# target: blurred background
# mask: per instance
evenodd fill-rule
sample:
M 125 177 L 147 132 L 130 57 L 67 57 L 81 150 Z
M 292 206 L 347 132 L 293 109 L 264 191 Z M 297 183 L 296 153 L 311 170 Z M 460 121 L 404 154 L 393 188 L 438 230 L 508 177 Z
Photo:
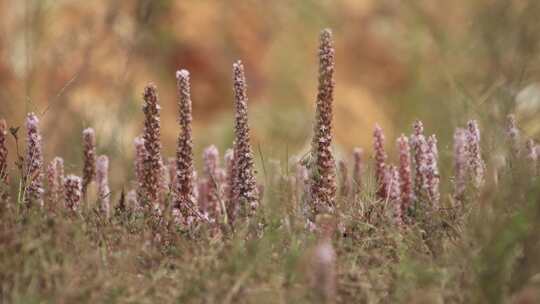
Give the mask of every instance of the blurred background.
M 362 146 L 369 154 L 374 123 L 380 123 L 386 131 L 388 150 L 393 150 L 395 137 L 402 132 L 409 134 L 414 119 L 424 120 L 427 133 L 437 133 L 443 149 L 449 146 L 454 128 L 472 118 L 479 119 L 482 127 L 501 123 L 508 112 L 516 112 L 524 133 L 538 139 L 540 98 L 540 0 L 462 0 L 444 1 L 422 0 L 257 1 L 253 0 L 195 0 L 189 1 L 155 0 L 94 1 L 78 0 L 0 0 L 0 114 L 14 127 L 23 125 L 26 112 L 33 111 L 40 114 L 47 161 L 57 155 L 65 157 L 68 172 L 81 172 L 81 131 L 86 127 L 95 127 L 99 151 L 111 156 L 112 181 L 118 187 L 131 177 L 133 138 L 142 132 L 141 92 L 146 83 L 153 82 L 158 86 L 162 109 L 162 137 L 165 156 L 173 156 L 178 129 L 175 118 L 176 110 L 175 70 L 185 68 L 191 71 L 194 115 L 195 152 L 199 155 L 204 147 L 213 143 L 223 152 L 232 142 L 232 94 L 231 65 L 237 58 L 244 61 L 248 85 L 250 119 L 255 154 L 280 159 L 306 150 L 311 134 L 317 83 L 317 48 L 319 31 L 327 26 L 334 30 L 336 53 L 335 129 L 337 152 L 347 157 L 353 146 Z

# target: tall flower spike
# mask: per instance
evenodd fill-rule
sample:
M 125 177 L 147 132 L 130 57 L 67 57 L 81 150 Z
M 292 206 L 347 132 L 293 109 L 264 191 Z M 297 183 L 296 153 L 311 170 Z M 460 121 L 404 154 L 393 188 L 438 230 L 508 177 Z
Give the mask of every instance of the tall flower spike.
M 109 163 L 109 159 L 106 155 L 102 155 L 97 158 L 96 172 L 96 176 L 97 186 L 99 198 L 99 210 L 107 219 L 110 215 L 110 191 L 108 179 Z
M 206 200 L 205 198 L 206 206 L 206 211 L 209 215 L 211 219 L 215 220 L 219 220 L 220 210 L 220 191 L 221 177 L 219 173 L 219 152 L 216 146 L 212 145 L 207 148 L 203 151 L 204 167 L 203 173 L 204 172 L 206 187 Z
M 4 119 L 0 119 L 0 203 L 7 203 L 9 200 L 9 183 L 8 164 L 8 160 L 7 137 L 7 124 Z
M 318 92 L 316 102 L 316 118 L 314 126 L 314 131 L 311 155 L 313 163 L 311 165 L 311 183 L 310 190 L 312 209 L 312 221 L 319 213 L 333 213 L 335 208 L 336 184 L 336 173 L 335 162 L 332 151 L 332 143 L 333 137 L 332 130 L 334 90 L 335 84 L 334 76 L 335 64 L 335 51 L 333 45 L 331 30 L 326 29 L 321 32 L 319 50 L 318 54 L 319 62 Z
M 478 190 L 483 184 L 484 180 L 485 164 L 483 160 L 481 155 L 480 142 L 480 131 L 477 122 L 474 120 L 470 120 L 467 125 L 467 132 L 466 137 L 467 145 L 466 145 L 468 161 L 468 169 L 474 185 Z
M 400 180 L 399 172 L 397 167 L 393 165 L 389 165 L 385 171 L 385 182 L 387 189 L 387 198 L 392 207 L 394 220 L 397 225 L 403 225 L 403 213 L 401 201 Z
M 65 204 L 68 209 L 76 213 L 79 209 L 82 197 L 82 181 L 80 177 L 73 175 L 68 175 L 65 179 L 64 183 L 65 197 Z
M 506 132 L 509 143 L 510 144 L 511 152 L 512 157 L 515 158 L 519 156 L 520 152 L 520 133 L 515 116 L 514 114 L 509 114 L 507 117 L 506 128 Z
M 144 162 L 146 158 L 146 150 L 144 144 L 144 140 L 142 136 L 134 138 L 135 156 L 134 164 L 135 170 L 136 187 L 137 201 L 142 204 L 145 197 L 145 175 Z
M 43 206 L 43 167 L 42 144 L 42 138 L 39 131 L 39 118 L 33 113 L 29 113 L 26 120 L 27 134 L 27 147 L 23 180 L 25 185 L 24 192 L 25 203 L 29 206 L 33 203 Z
M 86 198 L 89 185 L 94 180 L 96 172 L 96 145 L 95 132 L 93 128 L 88 128 L 83 131 L 83 158 L 84 162 L 83 166 L 82 185 L 82 190 L 83 198 L 87 199 Z
M 248 121 L 248 106 L 247 87 L 244 72 L 244 67 L 241 61 L 237 61 L 233 66 L 234 87 L 235 107 L 235 120 L 234 131 L 235 135 L 234 150 L 234 171 L 236 175 L 234 179 L 234 199 L 240 204 L 246 204 L 240 209 L 247 209 L 248 215 L 252 215 L 255 211 L 259 204 L 259 194 L 255 176 L 254 161 L 250 141 L 250 131 Z
M 56 204 L 63 200 L 64 176 L 64 163 L 63 159 L 59 157 L 55 157 L 49 164 L 47 168 L 48 196 L 47 194 L 48 202 L 52 209 Z
M 438 168 L 438 157 L 437 140 L 435 135 L 430 135 L 427 140 L 427 145 L 428 149 L 426 155 L 426 161 L 424 169 L 425 182 L 424 187 L 429 200 L 431 203 L 434 210 L 439 210 L 439 203 L 440 195 L 439 188 L 440 180 Z
M 144 90 L 143 97 L 144 101 L 143 106 L 143 111 L 145 116 L 143 137 L 145 150 L 143 163 L 144 177 L 143 188 L 144 196 L 144 200 L 149 206 L 149 210 L 158 206 L 159 200 L 159 190 L 161 184 L 160 179 L 162 178 L 161 171 L 161 153 L 160 130 L 160 107 L 158 103 L 158 97 L 156 85 L 150 84 Z
M 409 141 L 407 137 L 402 134 L 397 140 L 397 144 L 399 156 L 399 171 L 400 193 L 401 199 L 400 197 L 402 212 L 402 216 L 405 217 L 406 216 L 414 198 L 413 187 L 412 182 L 411 161 Z
M 467 133 L 464 129 L 456 128 L 454 135 L 454 199 L 459 202 L 459 201 L 463 201 L 466 189 L 467 181 L 467 169 L 468 165 L 467 150 Z
M 424 180 L 424 176 L 422 172 L 422 164 L 425 163 L 425 155 L 427 147 L 426 139 L 424 135 L 424 130 L 423 123 L 418 120 L 413 123 L 413 133 L 410 137 L 410 145 L 413 152 L 414 168 L 414 176 L 415 180 L 414 187 L 414 194 L 416 199 L 422 198 L 422 193 L 423 191 L 422 186 L 425 182 Z
M 192 130 L 191 124 L 192 122 L 192 104 L 190 92 L 190 73 L 186 70 L 181 70 L 176 72 L 178 95 L 178 118 L 181 131 L 178 138 L 176 156 L 176 184 L 174 189 L 173 210 L 174 215 L 179 223 L 186 227 L 190 227 L 198 218 L 199 214 L 196 205 L 194 193 L 194 183 Z
M 374 139 L 375 169 L 376 185 L 377 188 L 376 193 L 379 199 L 384 200 L 387 196 L 387 186 L 385 182 L 385 178 L 386 164 L 387 155 L 384 149 L 384 145 L 385 137 L 382 128 L 377 124 L 374 131 L 373 135 Z
M 362 190 L 362 176 L 364 168 L 363 167 L 363 150 L 358 147 L 353 149 L 353 165 L 352 182 L 354 201 L 357 201 Z
M 338 163 L 339 175 L 340 183 L 339 194 L 341 198 L 346 198 L 349 196 L 350 190 L 350 184 L 348 170 L 346 162 L 344 160 L 340 160 Z

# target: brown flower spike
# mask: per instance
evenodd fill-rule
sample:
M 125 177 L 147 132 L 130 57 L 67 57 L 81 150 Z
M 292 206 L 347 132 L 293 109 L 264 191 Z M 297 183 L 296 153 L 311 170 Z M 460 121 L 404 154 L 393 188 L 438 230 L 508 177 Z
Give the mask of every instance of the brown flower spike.
M 234 131 L 235 135 L 234 150 L 234 169 L 233 198 L 236 202 L 236 204 L 240 204 L 242 210 L 247 210 L 248 214 L 252 216 L 259 204 L 259 194 L 255 177 L 254 161 L 250 141 L 250 131 L 248 121 L 248 106 L 247 87 L 244 72 L 244 67 L 241 61 L 237 61 L 233 66 L 234 87 L 235 107 L 235 118 Z
M 161 153 L 160 130 L 160 107 L 158 103 L 158 97 L 156 85 L 150 84 L 145 89 L 143 95 L 144 102 L 143 105 L 143 111 L 145 116 L 144 125 L 144 131 L 143 135 L 145 152 L 143 164 L 144 176 L 144 180 L 142 189 L 144 194 L 143 200 L 148 204 L 150 209 L 158 205 L 159 201 L 159 196 L 161 173 Z
M 95 132 L 93 128 L 88 128 L 83 131 L 83 159 L 84 161 L 82 179 L 82 190 L 83 198 L 86 199 L 88 188 L 91 182 L 94 180 L 96 172 L 96 145 Z
M 319 54 L 319 78 L 318 91 L 316 103 L 316 119 L 314 127 L 314 134 L 311 149 L 312 164 L 311 165 L 311 176 L 310 189 L 312 209 L 311 220 L 313 221 L 316 215 L 322 213 L 333 213 L 335 209 L 336 189 L 336 173 L 335 162 L 332 150 L 332 143 L 333 95 L 335 83 L 334 81 L 335 53 L 333 46 L 332 33 L 328 28 L 321 32 L 320 39 Z
M 181 131 L 178 138 L 176 156 L 176 173 L 173 204 L 173 213 L 177 221 L 187 227 L 194 223 L 200 215 L 197 210 L 194 192 L 194 184 L 193 179 L 194 175 L 193 160 L 192 126 L 191 128 L 192 118 L 192 104 L 190 92 L 190 76 L 188 70 L 181 70 L 176 73 L 177 80 L 179 116 L 178 117 Z

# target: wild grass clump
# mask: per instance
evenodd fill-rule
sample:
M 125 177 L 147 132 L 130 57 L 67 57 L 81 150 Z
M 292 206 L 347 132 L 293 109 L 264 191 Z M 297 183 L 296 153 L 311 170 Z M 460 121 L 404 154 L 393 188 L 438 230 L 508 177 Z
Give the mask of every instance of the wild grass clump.
M 396 156 L 389 152 L 382 126 L 374 126 L 372 159 L 359 147 L 352 150 L 352 160 L 337 157 L 333 147 L 333 102 L 335 58 L 331 30 L 324 30 L 320 36 L 318 93 L 311 149 L 307 156 L 295 155 L 283 162 L 261 158 L 264 178 L 257 178 L 249 128 L 246 78 L 242 62 L 233 63 L 234 113 L 234 140 L 222 156 L 213 144 L 203 150 L 203 170 L 196 174 L 194 165 L 190 76 L 187 70 L 177 71 L 179 132 L 175 157 L 164 158 L 160 136 L 160 108 L 156 85 L 148 85 L 143 92 L 144 124 L 134 142 L 133 180 L 123 189 L 110 189 L 108 177 L 111 170 L 108 155 L 99 155 L 94 129 L 83 130 L 84 164 L 81 177 L 71 174 L 64 177 L 64 160 L 58 155 L 44 167 L 38 117 L 30 112 L 27 117 L 26 155 L 13 166 L 7 162 L 8 127 L 3 119 L 0 125 L 0 300 L 7 303 L 47 302 L 60 303 L 87 302 L 268 303 L 537 303 L 540 299 L 540 201 L 538 144 L 533 139 L 519 140 L 519 124 L 510 116 L 507 132 L 488 132 L 498 138 L 509 138 L 499 150 L 504 164 L 491 168 L 486 164 L 485 137 L 480 141 L 480 125 L 475 119 L 454 130 L 454 143 L 439 144 L 436 135 L 425 136 L 423 122 L 415 121 L 411 136 L 401 135 L 396 139 Z M 442 166 L 448 159 L 453 163 L 450 170 Z

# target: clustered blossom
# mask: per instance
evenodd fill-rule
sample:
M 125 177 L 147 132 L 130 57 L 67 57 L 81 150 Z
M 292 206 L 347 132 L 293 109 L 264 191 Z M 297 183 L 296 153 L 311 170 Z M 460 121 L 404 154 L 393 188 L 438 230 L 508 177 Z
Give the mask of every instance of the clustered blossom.
M 250 141 L 250 131 L 248 123 L 248 106 L 247 87 L 244 72 L 244 68 L 241 61 L 237 61 L 233 66 L 234 87 L 235 107 L 235 118 L 234 131 L 235 135 L 234 150 L 234 173 L 233 200 L 243 205 L 241 209 L 247 208 L 248 214 L 252 216 L 259 204 L 259 193 L 255 177 L 254 161 Z
M 402 134 L 397 140 L 397 144 L 399 156 L 399 176 L 400 186 L 399 184 L 400 191 L 401 209 L 402 207 L 403 218 L 407 213 L 408 209 L 411 207 L 414 197 L 412 179 L 411 164 L 410 147 L 408 138 Z
M 86 198 L 87 193 L 90 183 L 94 180 L 96 172 L 96 145 L 95 132 L 93 128 L 88 128 L 83 131 L 83 159 L 84 161 L 82 179 L 82 188 L 83 198 Z
M 339 174 L 340 182 L 339 195 L 343 198 L 347 198 L 350 192 L 350 186 L 348 170 L 347 166 L 345 161 L 341 160 L 338 163 Z
M 99 210 L 107 219 L 110 215 L 110 191 L 108 179 L 109 163 L 109 159 L 106 155 L 102 155 L 97 158 L 96 173 L 96 178 L 98 194 Z
M 221 211 L 220 204 L 221 195 L 220 192 L 220 185 L 223 179 L 223 170 L 219 166 L 219 152 L 216 146 L 212 145 L 207 148 L 203 151 L 204 168 L 203 172 L 205 177 L 202 181 L 205 189 L 205 194 L 203 199 L 205 203 L 204 209 L 201 205 L 201 208 L 204 212 L 208 213 L 209 217 L 214 220 L 218 220 Z
M 55 157 L 49 164 L 47 168 L 48 195 L 48 203 L 52 206 L 58 202 L 63 199 L 64 185 L 64 160 L 59 157 Z
M 7 137 L 7 125 L 5 119 L 0 119 L 0 202 L 7 202 L 9 199 L 9 185 L 8 164 L 8 160 Z
M 196 206 L 196 200 L 194 192 L 194 181 L 192 130 L 191 124 L 192 122 L 192 104 L 190 92 L 190 76 L 188 70 L 181 70 L 176 72 L 178 95 L 178 108 L 179 106 L 178 118 L 181 131 L 178 138 L 176 156 L 176 174 L 173 201 L 173 213 L 177 221 L 186 227 L 190 227 L 200 216 Z
M 144 194 L 144 199 L 150 208 L 154 208 L 158 205 L 159 199 L 161 172 L 161 160 L 160 123 L 160 107 L 158 103 L 158 97 L 156 85 L 150 84 L 144 90 L 143 97 L 144 101 L 143 106 L 143 111 L 145 115 L 143 137 L 145 150 L 143 164 L 144 176 L 144 180 L 142 189 Z
M 136 191 L 137 196 L 137 200 L 140 205 L 143 201 L 145 196 L 144 195 L 145 172 L 144 165 L 144 161 L 146 157 L 146 151 L 143 137 L 139 136 L 134 139 L 135 155 L 134 165 L 135 169 Z
M 335 208 L 336 184 L 335 162 L 332 150 L 332 130 L 334 91 L 335 83 L 334 77 L 335 63 L 335 51 L 333 46 L 332 33 L 328 28 L 321 32 L 319 50 L 319 68 L 318 91 L 316 102 L 316 118 L 314 126 L 314 132 L 311 150 L 311 155 L 312 159 L 310 192 L 312 207 L 312 221 L 317 214 L 324 213 L 333 213 Z
M 519 129 L 517 125 L 516 119 L 514 114 L 509 114 L 507 117 L 506 131 L 508 139 L 510 144 L 512 157 L 517 157 L 520 153 L 520 133 Z
M 413 152 L 415 179 L 414 194 L 416 198 L 421 198 L 423 190 L 421 186 L 425 183 L 424 180 L 424 176 L 422 172 L 422 164 L 425 163 L 425 155 L 427 147 L 426 139 L 424 135 L 424 130 L 423 123 L 419 120 L 414 122 L 413 127 L 413 133 L 410 137 L 410 145 Z
M 473 181 L 473 185 L 478 189 L 483 185 L 484 181 L 484 177 L 485 165 L 481 155 L 480 142 L 480 131 L 477 122 L 474 120 L 472 120 L 467 123 L 467 130 L 466 139 L 467 143 L 466 147 L 468 158 L 468 167 L 469 173 Z
M 389 165 L 385 171 L 385 175 L 384 177 L 387 190 L 387 198 L 388 202 L 392 205 L 394 220 L 397 225 L 403 225 L 403 213 L 401 201 L 400 180 L 399 172 L 397 167 L 393 165 Z
M 376 193 L 379 199 L 386 200 L 387 192 L 387 186 L 385 182 L 385 173 L 387 165 L 386 164 L 387 155 L 385 151 L 384 146 L 385 137 L 382 128 L 377 124 L 373 133 L 374 141 L 375 174 L 377 189 Z
M 424 179 L 425 183 L 424 183 L 423 187 L 434 210 L 437 210 L 439 207 L 439 203 L 440 195 L 439 188 L 440 180 L 438 168 L 438 157 L 437 140 L 435 135 L 430 135 L 427 140 L 427 151 L 425 155 L 425 166 L 423 167 Z
M 362 190 L 362 185 L 363 163 L 363 150 L 358 147 L 353 149 L 353 158 L 352 181 L 354 198 L 355 202 L 357 200 L 359 195 Z
M 64 185 L 64 197 L 66 208 L 76 213 L 79 209 L 82 197 L 82 182 L 81 178 L 75 175 L 69 175 L 65 178 Z
M 26 120 L 27 136 L 27 147 L 23 180 L 25 185 L 24 192 L 25 203 L 29 206 L 33 203 L 43 206 L 43 166 L 42 143 L 42 138 L 39 131 L 39 118 L 33 113 L 29 113 Z
M 456 128 L 454 135 L 454 198 L 458 201 L 462 201 L 464 197 L 466 189 L 467 179 L 468 158 L 467 151 L 467 134 L 465 130 L 461 128 Z

